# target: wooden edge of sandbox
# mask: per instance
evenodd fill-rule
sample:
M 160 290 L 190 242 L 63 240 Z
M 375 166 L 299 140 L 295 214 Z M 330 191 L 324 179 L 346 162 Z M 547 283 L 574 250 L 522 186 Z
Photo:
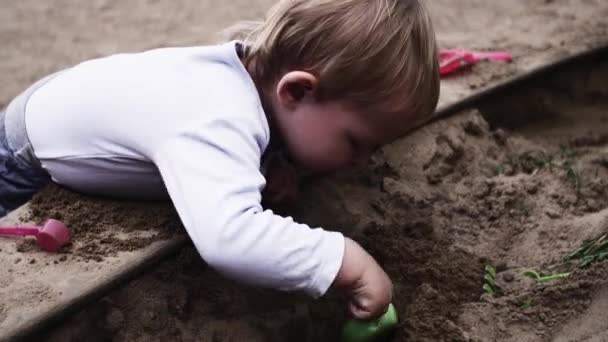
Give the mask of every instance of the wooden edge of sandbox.
M 3 273 L 8 266 L 13 271 L 7 274 L 12 280 L 0 288 L 0 298 L 5 297 L 0 303 L 11 307 L 0 308 L 3 319 L 0 323 L 0 341 L 12 341 L 28 339 L 32 336 L 53 326 L 67 316 L 78 311 L 88 304 L 103 297 L 107 293 L 119 287 L 178 251 L 189 242 L 188 236 L 179 234 L 168 240 L 157 241 L 139 250 L 128 252 L 119 252 L 116 256 L 106 257 L 102 262 L 88 261 L 75 258 L 61 262 L 52 262 L 63 257 L 61 254 L 53 254 L 40 251 L 20 253 L 16 250 L 16 240 L 9 238 L 0 240 L 0 255 L 3 255 Z M 0 225 L 26 225 L 30 223 L 24 220 L 29 209 L 29 202 L 0 220 Z M 12 300 L 8 295 L 17 291 L 21 294 Z M 38 306 L 29 300 L 41 300 Z M 18 259 L 25 259 L 17 263 L 13 261 Z M 30 264 L 31 259 L 38 261 Z

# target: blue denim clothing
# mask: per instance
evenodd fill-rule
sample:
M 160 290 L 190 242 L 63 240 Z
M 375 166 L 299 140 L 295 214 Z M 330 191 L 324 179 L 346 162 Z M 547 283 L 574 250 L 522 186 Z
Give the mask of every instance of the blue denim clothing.
M 0 217 L 5 216 L 7 213 L 25 203 L 39 190 L 50 181 L 50 176 L 42 167 L 17 156 L 14 150 L 9 147 L 5 126 L 5 112 L 0 110 Z

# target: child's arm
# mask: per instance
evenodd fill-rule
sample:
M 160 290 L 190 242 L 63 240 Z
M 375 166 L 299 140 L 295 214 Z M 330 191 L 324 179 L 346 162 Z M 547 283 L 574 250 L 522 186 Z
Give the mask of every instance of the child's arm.
M 246 131 L 256 123 L 247 123 L 248 118 L 223 116 L 215 121 L 191 125 L 158 148 L 153 158 L 163 178 L 167 189 L 184 225 L 200 254 L 213 267 L 225 274 L 244 282 L 286 290 L 303 290 L 313 296 L 319 296 L 325 293 L 334 280 L 341 266 L 344 253 L 344 238 L 340 233 L 310 228 L 305 225 L 295 223 L 291 218 L 284 218 L 262 209 L 260 202 L 265 180 L 259 170 L 260 155 L 265 137 L 260 133 Z
M 315 297 L 323 295 L 332 284 L 347 291 L 349 295 L 350 312 L 357 318 L 371 318 L 381 315 L 390 302 L 392 295 L 392 284 L 382 269 L 358 244 L 336 232 L 315 229 L 263 210 L 260 204 L 264 178 L 259 170 L 262 137 L 244 131 L 243 118 L 223 117 L 218 121 L 185 128 L 183 132 L 162 145 L 154 157 L 168 191 L 186 229 L 203 259 L 217 270 L 240 281 L 285 290 L 302 290 Z

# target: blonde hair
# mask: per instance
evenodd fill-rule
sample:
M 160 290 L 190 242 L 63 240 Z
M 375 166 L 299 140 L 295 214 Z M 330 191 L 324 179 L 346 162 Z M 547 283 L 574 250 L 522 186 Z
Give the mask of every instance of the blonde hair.
M 269 10 L 265 21 L 241 26 L 240 32 L 245 48 L 244 63 L 248 65 L 258 86 L 264 88 L 276 82 L 285 71 L 302 70 L 310 72 L 319 78 L 319 87 L 316 95 L 318 100 L 346 100 L 367 110 L 394 113 L 407 111 L 418 120 L 431 116 L 437 103 L 439 94 L 439 78 L 437 49 L 434 32 L 428 11 L 420 0 L 282 0 Z

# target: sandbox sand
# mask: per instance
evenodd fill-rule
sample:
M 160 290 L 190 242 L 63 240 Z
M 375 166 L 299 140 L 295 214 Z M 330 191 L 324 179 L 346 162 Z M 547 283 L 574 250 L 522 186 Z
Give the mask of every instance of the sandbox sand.
M 537 285 L 520 274 L 525 270 L 550 271 L 573 267 L 560 264 L 560 258 L 585 240 L 608 229 L 608 191 L 607 150 L 608 104 L 605 100 L 605 75 L 594 71 L 557 77 L 548 83 L 549 91 L 535 87 L 425 127 L 383 150 L 370 168 L 311 183 L 293 214 L 303 221 L 352 233 L 385 267 L 395 282 L 395 301 L 402 320 L 396 340 L 583 340 L 606 335 L 608 324 L 601 319 L 606 303 L 605 264 L 574 272 L 568 279 Z M 236 285 L 210 270 L 190 247 L 152 272 L 104 298 L 44 337 L 50 341 L 85 340 L 312 341 L 335 341 L 345 315 L 339 298 L 333 294 L 320 301 Z M 170 45 L 199 44 L 211 40 L 211 33 L 238 19 L 258 16 L 272 1 L 222 3 L 211 1 L 89 1 L 86 5 L 67 0 L 46 4 L 29 0 L 9 4 L 0 15 L 0 36 L 9 48 L 0 51 L 0 71 L 14 81 L 3 84 L 0 103 L 4 103 L 33 80 L 53 70 L 98 55 Z M 463 46 L 480 49 L 507 49 L 517 56 L 513 64 L 481 64 L 468 73 L 442 82 L 442 104 L 449 103 L 479 88 L 570 53 L 607 43 L 608 5 L 601 1 L 526 1 L 502 2 L 445 0 L 432 2 L 441 47 Z M 137 231 L 150 213 L 160 234 L 173 234 L 165 228 L 177 224 L 170 208 L 138 208 L 141 204 L 95 202 L 52 187 L 34 205 L 39 220 L 57 213 L 74 225 L 102 227 L 116 221 L 131 222 Z M 64 252 L 79 259 L 97 260 L 125 248 L 108 234 L 111 242 L 102 248 L 92 242 L 88 249 L 68 248 Z M 498 297 L 482 296 L 483 267 L 490 263 L 498 268 L 497 284 L 504 292 Z M 529 155 L 552 156 L 557 166 L 572 161 L 581 184 L 573 184 L 564 167 L 539 167 Z M 21 242 L 24 261 L 32 245 Z M 112 211 L 114 217 L 94 219 Z M 48 201 L 50 195 L 67 200 Z M 563 145 L 574 153 L 565 155 Z
M 608 325 L 602 315 L 606 300 L 608 264 L 597 264 L 583 270 L 560 260 L 587 239 L 608 231 L 608 103 L 603 80 L 608 72 L 608 63 L 573 73 L 563 73 L 500 98 L 423 128 L 378 154 L 372 167 L 313 184 L 307 195 L 344 205 L 340 208 L 327 206 L 308 217 L 311 208 L 299 208 L 301 219 L 322 223 L 351 224 L 361 229 L 353 235 L 380 261 L 395 282 L 395 303 L 402 319 L 396 340 L 565 341 L 608 337 Z M 344 315 L 340 299 L 334 294 L 318 302 L 263 290 L 242 287 L 224 279 L 204 265 L 191 247 L 153 272 L 105 298 L 46 337 L 55 342 L 94 336 L 123 340 L 274 341 L 336 341 Z M 503 291 L 494 297 L 482 293 L 484 265 L 494 265 L 498 271 L 496 285 Z M 546 273 L 572 271 L 568 278 L 539 284 L 521 274 L 528 269 Z M 567 164 L 575 170 L 579 184 L 568 177 Z M 540 164 L 541 157 L 551 160 L 551 164 Z M 506 122 L 504 112 L 514 113 Z

